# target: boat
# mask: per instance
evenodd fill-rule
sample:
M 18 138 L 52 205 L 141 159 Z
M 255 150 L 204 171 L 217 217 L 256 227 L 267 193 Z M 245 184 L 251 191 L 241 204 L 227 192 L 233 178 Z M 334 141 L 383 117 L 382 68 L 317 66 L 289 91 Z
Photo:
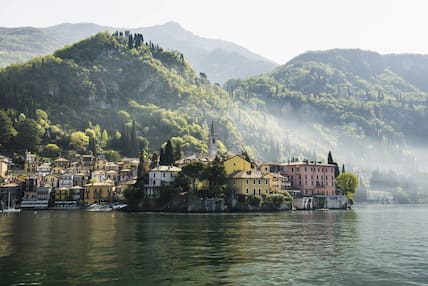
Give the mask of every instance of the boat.
M 10 192 L 8 192 L 8 201 L 7 208 L 5 208 L 1 211 L 4 213 L 14 213 L 19 212 L 22 210 L 20 209 L 16 209 L 14 204 L 12 207 L 11 203 Z
M 92 204 L 85 209 L 88 211 L 94 211 L 98 212 L 111 211 L 114 209 L 108 205 L 107 205 Z
M 78 205 L 77 201 L 55 201 L 54 204 L 54 206 L 49 209 L 53 210 L 79 210 L 80 208 Z
M 39 210 L 48 209 L 48 205 L 49 201 L 47 200 L 23 200 L 21 203 L 21 209 L 26 210 L 26 209 L 35 210 Z

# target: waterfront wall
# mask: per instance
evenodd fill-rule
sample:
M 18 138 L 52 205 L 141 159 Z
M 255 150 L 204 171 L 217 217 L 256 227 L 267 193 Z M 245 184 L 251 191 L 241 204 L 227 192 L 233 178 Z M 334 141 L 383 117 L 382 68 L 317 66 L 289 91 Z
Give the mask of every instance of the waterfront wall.
M 295 208 L 298 210 L 325 209 L 323 208 L 330 209 L 346 209 L 348 206 L 348 200 L 346 196 L 340 195 L 334 196 L 315 196 L 309 197 L 295 198 L 294 203 Z

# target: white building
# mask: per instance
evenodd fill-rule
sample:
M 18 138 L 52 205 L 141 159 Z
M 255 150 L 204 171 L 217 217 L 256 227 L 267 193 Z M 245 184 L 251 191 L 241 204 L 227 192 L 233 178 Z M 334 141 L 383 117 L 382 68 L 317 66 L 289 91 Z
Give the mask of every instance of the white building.
M 8 170 L 8 159 L 6 157 L 2 156 L 0 156 L 0 177 L 5 178 Z
M 182 169 L 174 166 L 163 166 L 159 165 L 161 166 L 157 166 L 149 171 L 149 184 L 145 188 L 144 193 L 145 191 L 145 197 L 159 197 L 159 189 L 160 187 L 168 184 L 172 184 L 175 180 L 176 176 Z
M 51 173 L 51 167 L 49 163 L 44 163 L 42 164 L 36 168 L 36 174 L 42 178 Z
M 75 175 L 68 173 L 64 173 L 59 179 L 59 188 L 69 188 L 73 187 L 73 176 Z

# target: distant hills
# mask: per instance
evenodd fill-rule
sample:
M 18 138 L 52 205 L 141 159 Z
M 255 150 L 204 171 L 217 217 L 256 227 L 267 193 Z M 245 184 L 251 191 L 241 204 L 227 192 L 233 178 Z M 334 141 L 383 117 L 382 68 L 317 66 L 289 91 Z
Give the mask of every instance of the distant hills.
M 374 52 L 358 50 L 337 50 L 308 52 L 298 56 L 287 63 L 266 74 L 241 80 L 229 80 L 224 86 L 231 96 L 240 102 L 240 107 L 251 106 L 272 116 L 272 120 L 263 125 L 269 126 L 280 126 L 275 134 L 277 139 L 282 142 L 291 142 L 289 146 L 296 145 L 303 146 L 307 149 L 319 150 L 331 148 L 342 158 L 357 165 L 375 169 L 383 166 L 404 171 L 403 165 L 413 168 L 427 168 L 425 150 L 428 137 L 428 103 L 427 82 L 423 80 L 426 76 L 428 67 L 427 57 L 422 55 L 381 55 Z M 256 134 L 266 128 L 262 125 L 251 132 Z
M 231 78 L 242 78 L 272 71 L 277 64 L 242 47 L 230 42 L 214 39 L 209 39 L 197 36 L 181 27 L 178 23 L 169 22 L 162 25 L 133 29 L 129 29 L 101 26 L 90 23 L 62 24 L 45 28 L 22 27 L 16 28 L 0 28 L 0 66 L 6 66 L 13 63 L 22 62 L 37 56 L 51 53 L 67 44 L 71 44 L 100 32 L 106 31 L 113 32 L 117 30 L 129 30 L 133 33 L 142 33 L 146 40 L 150 40 L 168 49 L 177 50 L 183 53 L 185 57 L 197 71 L 205 73 L 211 81 L 222 83 Z
M 382 55 L 374 52 L 358 50 L 337 50 L 307 52 L 266 73 L 242 79 L 230 79 L 222 86 L 213 83 L 210 75 L 195 73 L 180 51 L 170 51 L 149 38 L 153 35 L 183 44 L 195 37 L 175 23 L 168 23 L 162 26 L 148 28 L 143 31 L 145 44 L 134 51 L 127 46 L 128 39 L 115 37 L 107 33 L 103 33 L 56 52 L 52 55 L 35 59 L 23 64 L 11 66 L 0 73 L 0 108 L 16 110 L 11 115 L 14 121 L 20 112 L 34 119 L 39 108 L 45 110 L 51 120 L 67 131 L 82 130 L 88 127 L 88 122 L 106 129 L 109 133 L 119 131 L 122 135 L 134 122 L 135 132 L 147 150 L 153 150 L 168 138 L 175 136 L 187 144 L 184 150 L 191 152 L 203 151 L 206 138 L 206 129 L 211 119 L 218 124 L 220 137 L 230 151 L 246 150 L 259 159 L 278 161 L 296 157 L 315 158 L 330 148 L 336 156 L 357 165 L 373 169 L 383 165 L 400 167 L 412 161 L 412 168 L 424 168 L 424 150 L 428 136 L 428 85 L 425 79 L 428 69 L 428 61 L 426 55 Z M 27 33 L 36 34 L 46 41 L 46 46 L 54 45 L 61 35 L 72 35 L 78 39 L 86 31 L 93 32 L 101 27 L 91 24 L 83 24 L 77 31 L 72 23 L 43 29 L 17 29 L 13 32 L 29 42 Z M 217 42 L 220 48 L 228 47 L 229 51 L 236 51 L 231 43 Z M 199 39 L 198 49 L 208 49 L 209 42 Z M 251 58 L 251 54 L 241 51 L 244 57 Z M 19 44 L 8 40 L 8 45 Z

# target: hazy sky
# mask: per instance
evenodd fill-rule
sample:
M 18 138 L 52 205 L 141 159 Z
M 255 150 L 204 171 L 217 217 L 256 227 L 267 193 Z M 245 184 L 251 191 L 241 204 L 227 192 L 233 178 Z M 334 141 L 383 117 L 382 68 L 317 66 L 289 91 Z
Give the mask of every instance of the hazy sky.
M 134 28 L 160 24 L 170 21 L 177 21 L 185 28 L 200 36 L 232 41 L 279 63 L 283 63 L 306 50 L 321 50 L 335 48 L 358 48 L 377 51 L 383 53 L 398 53 L 407 52 L 428 54 L 428 1 L 420 0 L 296 0 L 214 0 L 210 1 L 198 0 L 141 0 L 137 1 L 127 0 L 114 1 L 110 0 L 0 0 L 0 25 L 5 27 L 26 26 L 44 27 L 65 22 L 91 22 L 103 25 Z

